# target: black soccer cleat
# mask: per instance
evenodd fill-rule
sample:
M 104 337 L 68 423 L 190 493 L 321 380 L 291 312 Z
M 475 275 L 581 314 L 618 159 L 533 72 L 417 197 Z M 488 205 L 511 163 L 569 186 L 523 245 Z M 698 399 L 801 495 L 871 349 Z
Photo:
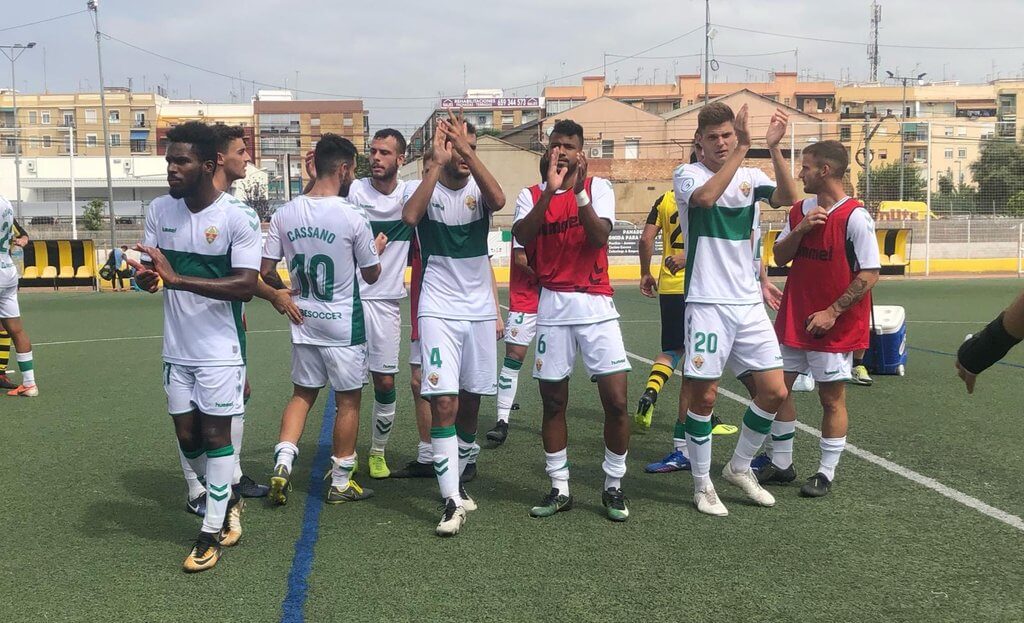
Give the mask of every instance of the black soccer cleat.
M 8 390 L 17 389 L 18 385 L 10 381 L 10 380 L 7 376 L 6 372 L 0 372 L 0 389 Z
M 473 481 L 477 475 L 477 464 L 474 462 L 467 464 L 460 479 L 460 483 L 465 483 Z
M 822 497 L 827 495 L 831 490 L 832 482 L 823 474 L 820 472 L 809 478 L 805 484 L 800 487 L 800 495 L 804 497 Z
M 769 461 L 768 463 L 755 470 L 754 473 L 760 485 L 771 484 L 784 485 L 793 482 L 796 478 L 795 468 L 792 464 L 785 469 L 780 468 Z
M 238 484 L 232 487 L 241 497 L 250 498 L 257 498 L 266 497 L 269 492 L 269 486 L 259 484 L 246 475 L 242 475 Z
M 187 500 L 185 510 L 189 513 L 194 514 L 201 517 L 205 517 L 207 502 L 207 495 L 205 491 L 195 498 Z
M 402 468 L 391 473 L 391 478 L 436 478 L 432 463 L 421 463 L 415 460 L 409 462 Z
M 509 427 L 508 422 L 498 421 L 492 430 L 488 431 L 485 436 L 487 440 L 494 442 L 496 446 L 500 446 L 506 441 L 508 434 L 508 429 Z

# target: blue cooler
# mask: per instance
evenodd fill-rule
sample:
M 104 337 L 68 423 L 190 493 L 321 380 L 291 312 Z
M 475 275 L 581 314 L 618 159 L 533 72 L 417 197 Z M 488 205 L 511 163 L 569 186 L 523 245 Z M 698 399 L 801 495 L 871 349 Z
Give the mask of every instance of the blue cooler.
M 869 349 L 865 352 L 864 363 L 872 374 L 895 375 L 904 376 L 907 359 L 907 332 L 905 310 L 902 306 L 874 306 L 872 326 Z

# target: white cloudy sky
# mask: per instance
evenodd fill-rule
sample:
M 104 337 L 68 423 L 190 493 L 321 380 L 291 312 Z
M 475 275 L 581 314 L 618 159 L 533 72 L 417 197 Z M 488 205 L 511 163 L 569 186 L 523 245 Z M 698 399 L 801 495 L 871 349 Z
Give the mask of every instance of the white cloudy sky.
M 241 2 L 100 0 L 101 29 L 115 38 L 196 67 L 242 77 L 251 96 L 251 81 L 294 87 L 298 70 L 298 89 L 365 99 L 374 128 L 389 125 L 408 131 L 423 121 L 440 93 L 456 95 L 469 88 L 506 88 L 507 94 L 534 95 L 545 80 L 555 84 L 578 83 L 580 75 L 599 73 L 605 54 L 627 56 L 669 42 L 636 58 L 609 57 L 609 81 L 663 82 L 671 74 L 697 72 L 704 30 L 670 41 L 704 23 L 703 0 L 599 0 L 451 2 L 355 2 L 351 0 L 246 0 Z M 720 80 L 763 80 L 767 69 L 794 69 L 798 47 L 800 69 L 832 79 L 866 80 L 870 0 L 712 0 L 712 23 L 721 24 L 712 46 L 721 66 L 715 77 Z M 1024 40 L 1019 38 L 1024 6 L 1020 0 L 883 0 L 881 68 L 969 82 L 1024 75 Z M 18 90 L 41 91 L 44 85 L 43 49 L 46 57 L 45 83 L 51 93 L 95 89 L 98 83 L 92 24 L 86 13 L 20 29 L 15 26 L 84 9 L 85 0 L 0 1 L 0 44 L 36 41 L 39 47 L 26 53 L 18 63 Z M 242 96 L 238 82 L 106 40 L 103 47 L 107 84 L 126 86 L 130 77 L 136 90 L 166 83 L 172 97 L 223 101 Z M 901 48 L 886 45 L 966 47 L 971 48 L 1021 46 L 1010 50 L 957 50 Z M 742 32 L 725 26 L 829 40 L 822 42 Z M 9 84 L 8 67 L 0 65 L 0 84 Z M 304 100 L 324 96 L 301 92 Z

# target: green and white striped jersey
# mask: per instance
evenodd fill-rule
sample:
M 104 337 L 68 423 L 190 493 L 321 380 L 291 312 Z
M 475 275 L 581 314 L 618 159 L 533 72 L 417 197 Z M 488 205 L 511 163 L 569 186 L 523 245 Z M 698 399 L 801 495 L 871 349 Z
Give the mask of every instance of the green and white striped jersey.
M 214 203 L 197 213 L 190 212 L 184 200 L 165 195 L 152 200 L 146 215 L 144 245 L 158 248 L 166 257 L 175 271 L 181 275 L 214 279 L 228 276 L 233 269 L 260 270 L 260 221 L 255 211 L 229 194 L 223 193 Z M 163 358 L 166 363 L 194 366 L 228 366 L 243 365 L 245 356 L 245 335 L 242 321 L 243 303 L 239 301 L 221 301 L 183 290 L 166 289 L 164 293 L 164 325 Z
M 369 221 L 374 236 L 383 233 L 388 237 L 388 244 L 380 255 L 381 275 L 375 284 L 366 284 L 358 274 L 360 293 L 362 300 L 396 300 L 404 298 L 406 294 L 404 283 L 405 272 L 414 229 L 405 224 L 402 219 L 403 201 L 405 181 L 399 181 L 395 190 L 390 195 L 383 195 L 372 186 L 371 178 L 360 178 L 353 181 L 347 196 L 349 202 L 363 210 Z
M 691 195 L 715 174 L 702 163 L 680 165 L 674 172 L 674 192 L 686 240 L 687 258 L 685 291 L 687 302 L 745 305 L 762 303 L 762 297 L 756 274 L 752 267 L 760 249 L 754 250 L 751 240 L 753 233 L 759 230 L 759 202 L 769 200 L 775 189 L 775 183 L 759 169 L 743 167 L 739 169 L 713 208 L 705 209 L 689 205 Z
M 364 320 L 357 269 L 377 265 L 379 260 L 369 222 L 362 210 L 340 197 L 314 197 L 302 195 L 284 205 L 273 215 L 263 251 L 263 257 L 278 260 L 284 257 L 287 262 L 293 290 L 300 290 L 295 301 L 303 316 L 303 325 L 291 325 L 292 343 L 322 346 L 347 346 L 365 343 Z

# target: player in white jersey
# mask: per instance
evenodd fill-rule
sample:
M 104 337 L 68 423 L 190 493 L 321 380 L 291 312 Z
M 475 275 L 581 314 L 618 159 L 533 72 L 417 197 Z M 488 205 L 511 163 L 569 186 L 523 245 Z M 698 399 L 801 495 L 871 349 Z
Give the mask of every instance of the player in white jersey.
M 153 200 L 146 215 L 144 244 L 137 245 L 144 263 L 131 262 L 137 271 L 136 282 L 147 291 L 156 292 L 161 279 L 164 285 L 163 381 L 180 448 L 189 461 L 204 462 L 208 504 L 201 531 L 183 566 L 188 573 L 212 568 L 220 558 L 221 546 L 235 545 L 241 536 L 240 521 L 225 522 L 226 514 L 237 513 L 239 497 L 231 489 L 234 461 L 231 434 L 231 418 L 244 412 L 243 389 L 245 378 L 245 336 L 241 321 L 243 301 L 251 300 L 258 284 L 260 224 L 256 213 L 214 185 L 213 178 L 217 163 L 216 138 L 212 129 L 201 122 L 187 122 L 168 131 L 167 174 L 170 194 Z
M 760 486 L 749 464 L 766 436 L 786 394 L 779 344 L 762 302 L 762 289 L 756 276 L 760 269 L 759 201 L 768 201 L 774 207 L 791 204 L 796 198 L 796 183 L 789 177 L 779 145 L 788 125 L 785 113 L 778 109 L 769 122 L 766 138 L 779 186 L 758 169 L 741 167 L 751 145 L 745 105 L 736 116 L 723 102 L 705 105 L 698 117 L 698 136 L 704 158 L 701 162 L 679 166 L 674 175 L 674 192 L 686 238 L 685 374 L 688 408 L 684 427 L 694 483 L 696 508 L 705 514 L 723 516 L 729 513 L 718 497 L 710 478 L 712 418 L 719 380 L 727 363 L 735 374 L 750 371 L 755 388 L 755 398 L 745 413 L 736 450 L 723 470 L 723 478 L 740 487 L 759 506 L 773 506 L 776 500 Z
M 284 410 L 269 497 L 273 504 L 285 504 L 290 486 L 290 478 L 304 424 L 321 388 L 329 384 L 335 393 L 337 411 L 333 431 L 331 484 L 325 502 L 334 504 L 365 499 L 373 495 L 373 490 L 361 488 L 351 477 L 357 462 L 356 448 L 362 387 L 367 377 L 366 332 L 357 269 L 366 284 L 374 284 L 382 272 L 378 255 L 388 240 L 383 233 L 375 240 L 364 212 L 341 197 L 352 183 L 357 151 L 350 141 L 330 132 L 320 137 L 314 155 L 316 178 L 309 190 L 274 213 L 264 248 L 261 273 L 270 286 L 283 287 L 276 265 L 284 257 L 304 323 L 292 326 L 292 367 L 293 395 Z
M 17 235 L 14 219 L 14 210 L 10 203 L 0 196 L 0 327 L 11 337 L 16 353 L 16 359 L 23 378 L 20 385 L 7 393 L 8 396 L 36 397 L 40 393 L 35 382 L 33 357 L 30 339 L 22 324 L 17 294 L 18 290 L 19 272 L 10 253 L 12 246 L 24 246 L 27 242 L 27 238 Z
M 466 517 L 466 511 L 476 508 L 459 479 L 472 454 L 480 450 L 475 441 L 481 395 L 496 394 L 496 343 L 497 309 L 492 287 L 493 277 L 488 256 L 487 239 L 492 212 L 502 208 L 506 200 L 500 186 L 476 154 L 475 127 L 449 112 L 449 120 L 439 120 L 431 147 L 430 164 L 422 180 L 405 202 L 403 221 L 416 227 L 423 263 L 423 277 L 418 309 L 422 374 L 421 395 L 430 399 L 432 412 L 431 440 L 434 466 L 445 508 L 435 533 L 441 536 L 457 535 Z

